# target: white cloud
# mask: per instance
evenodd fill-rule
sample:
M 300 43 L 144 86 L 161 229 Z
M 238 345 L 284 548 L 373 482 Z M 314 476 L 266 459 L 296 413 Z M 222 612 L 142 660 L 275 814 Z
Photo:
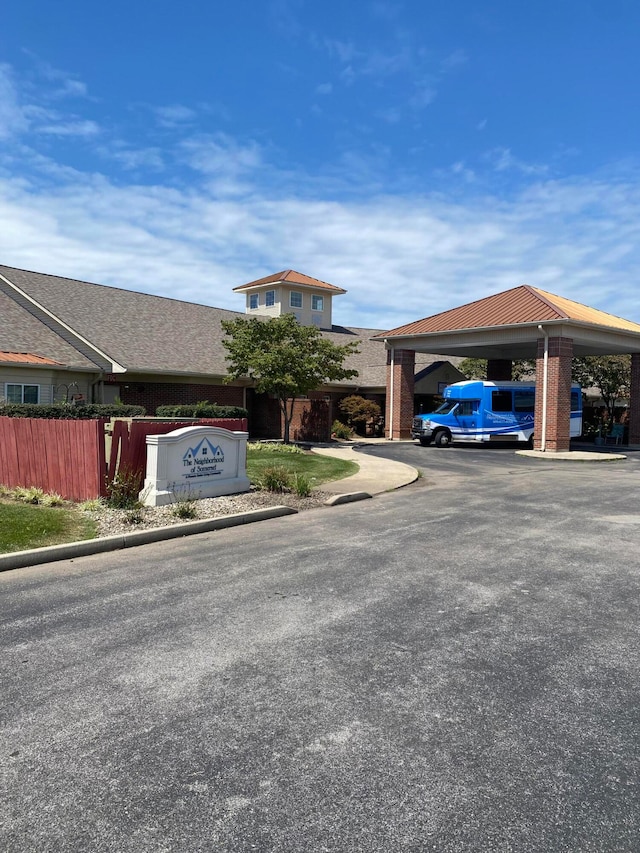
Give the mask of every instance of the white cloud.
M 10 67 L 5 64 L 0 64 L 0 139 L 20 134 L 28 129 L 29 122 L 20 103 L 13 73 Z
M 152 108 L 160 126 L 172 128 L 177 127 L 182 127 L 193 122 L 197 118 L 197 113 L 192 109 L 183 105 L 176 104 Z
M 268 168 L 252 148 L 235 147 L 240 161 L 261 167 L 247 178 L 247 190 L 234 198 L 212 193 L 209 185 L 180 189 L 167 186 L 116 185 L 103 176 L 70 172 L 55 186 L 6 177 L 0 180 L 0 258 L 4 263 L 243 310 L 231 287 L 288 266 L 347 288 L 348 294 L 336 301 L 334 316 L 336 323 L 386 329 L 526 282 L 628 318 L 640 320 L 635 283 L 640 272 L 640 191 L 636 181 L 575 180 L 539 182 L 508 202 L 490 195 L 451 202 L 438 196 L 374 195 L 359 201 L 304 198 L 293 190 L 274 192 L 259 182 L 260 172 Z M 207 169 L 219 170 L 226 152 L 234 151 L 229 139 L 224 144 L 198 150 Z
M 326 95 L 331 94 L 333 87 L 331 83 L 327 82 L 328 83 L 323 83 L 318 85 L 315 90 L 317 94 Z
M 251 139 L 238 140 L 227 134 L 192 135 L 168 149 L 109 136 L 107 129 L 100 134 L 97 155 L 116 160 L 136 177 L 112 179 L 94 167 L 74 168 L 49 157 L 50 140 L 38 150 L 39 136 L 7 138 L 0 152 L 0 262 L 240 310 L 243 306 L 231 288 L 287 266 L 345 287 L 349 293 L 335 302 L 335 323 L 378 328 L 390 328 L 526 282 L 640 322 L 636 283 L 640 274 L 640 183 L 633 167 L 626 163 L 606 174 L 551 180 L 547 167 L 523 162 L 507 148 L 494 149 L 478 167 L 458 159 L 443 175 L 449 195 L 421 193 L 414 187 L 391 190 L 388 178 L 392 153 L 381 145 L 347 150 L 339 163 L 318 168 L 313 175 L 294 169 L 277 169 L 269 160 L 270 148 Z M 69 130 L 95 139 L 99 128 L 83 117 L 66 115 L 34 101 L 22 105 L 12 70 L 0 66 L 0 116 L 21 134 L 29 128 Z M 494 188 L 512 174 L 522 187 L 505 198 Z M 486 182 L 487 163 L 493 183 Z
M 58 136 L 92 137 L 100 133 L 100 127 L 96 122 L 88 120 L 70 119 L 61 119 L 53 123 L 40 125 L 35 128 L 36 132 L 43 134 Z
M 544 164 L 538 164 L 528 163 L 515 157 L 509 148 L 499 147 L 493 149 L 486 153 L 485 157 L 492 164 L 494 169 L 499 172 L 514 170 L 527 175 L 543 175 L 548 173 L 549 167 Z

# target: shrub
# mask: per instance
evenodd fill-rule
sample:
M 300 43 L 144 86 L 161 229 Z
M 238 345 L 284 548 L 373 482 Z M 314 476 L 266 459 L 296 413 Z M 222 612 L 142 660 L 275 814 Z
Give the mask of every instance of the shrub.
M 91 498 L 93 499 L 88 499 L 79 504 L 78 507 L 81 511 L 90 512 L 96 512 L 100 510 L 104 505 L 104 501 L 100 498 Z
M 0 416 L 19 418 L 61 419 L 69 420 L 92 419 L 118 417 L 133 417 L 146 414 L 144 407 L 131 405 L 99 404 L 94 403 L 81 406 L 77 406 L 65 403 L 45 404 L 5 404 L 0 404 Z
M 249 415 L 247 411 L 244 407 L 219 405 L 206 401 L 202 401 L 194 404 L 172 405 L 167 405 L 159 406 L 156 410 L 156 416 L 160 417 L 211 418 L 245 418 Z
M 41 501 L 42 505 L 46 506 L 55 507 L 63 506 L 65 503 L 65 501 L 60 494 L 56 493 L 46 493 L 43 497 Z
M 171 514 L 176 517 L 182 519 L 195 519 L 197 516 L 197 511 L 195 501 L 191 499 L 178 499 L 174 504 L 171 510 Z
M 374 401 L 366 399 L 358 395 L 351 395 L 342 399 L 338 405 L 340 409 L 345 415 L 350 426 L 359 425 L 362 427 L 368 422 L 376 419 L 380 416 L 381 410 L 379 404 Z
M 311 494 L 312 488 L 311 482 L 308 476 L 301 472 L 295 472 L 293 479 L 293 491 L 300 497 L 307 497 Z
M 282 493 L 290 490 L 291 486 L 291 476 L 285 467 L 281 466 L 268 466 L 263 470 L 260 484 L 263 489 L 271 492 Z
M 111 481 L 107 481 L 106 485 L 107 497 L 106 504 L 112 508 L 123 509 L 139 509 L 141 505 L 139 498 L 139 494 L 141 487 L 141 478 L 140 473 L 134 470 L 124 468 L 119 470 Z
M 196 505 L 196 500 L 200 493 L 194 494 L 189 486 L 185 488 L 176 490 L 173 494 L 173 505 L 170 513 L 175 517 L 183 519 L 194 519 L 198 516 Z
M 14 496 L 15 500 L 23 503 L 37 505 L 42 503 L 45 496 L 44 492 L 41 488 L 35 487 L 17 487 L 14 491 Z
M 286 444 L 274 442 L 253 442 L 247 444 L 247 450 L 253 453 L 261 453 L 265 454 L 274 453 L 280 453 L 301 454 L 304 452 L 299 446 L 292 444 Z
M 337 420 L 333 422 L 331 430 L 333 436 L 337 438 L 347 440 L 353 438 L 353 432 L 352 428 L 348 426 Z

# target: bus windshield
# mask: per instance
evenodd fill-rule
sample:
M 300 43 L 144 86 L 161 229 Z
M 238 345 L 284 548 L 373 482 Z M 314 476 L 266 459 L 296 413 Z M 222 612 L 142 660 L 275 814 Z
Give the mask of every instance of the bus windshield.
M 454 408 L 458 405 L 459 401 L 453 400 L 446 400 L 440 407 L 435 410 L 434 414 L 448 414 L 452 412 Z

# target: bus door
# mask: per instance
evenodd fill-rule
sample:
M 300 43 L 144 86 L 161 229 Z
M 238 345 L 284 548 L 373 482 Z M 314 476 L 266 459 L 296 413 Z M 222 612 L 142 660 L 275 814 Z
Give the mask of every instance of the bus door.
M 459 434 L 461 438 L 475 439 L 478 427 L 480 401 L 460 401 L 456 409 L 455 416 L 460 430 Z

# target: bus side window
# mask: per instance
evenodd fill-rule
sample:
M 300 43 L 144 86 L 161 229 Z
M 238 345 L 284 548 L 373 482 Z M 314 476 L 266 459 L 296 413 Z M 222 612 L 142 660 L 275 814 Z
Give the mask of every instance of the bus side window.
M 512 412 L 512 394 L 511 390 L 494 390 L 492 393 L 492 411 L 497 412 Z
M 514 396 L 514 411 L 520 413 L 533 413 L 535 409 L 535 395 L 533 390 L 516 390 Z
M 580 406 L 580 392 L 578 391 L 572 390 L 571 395 L 571 411 L 574 412 L 580 411 L 581 407 Z

